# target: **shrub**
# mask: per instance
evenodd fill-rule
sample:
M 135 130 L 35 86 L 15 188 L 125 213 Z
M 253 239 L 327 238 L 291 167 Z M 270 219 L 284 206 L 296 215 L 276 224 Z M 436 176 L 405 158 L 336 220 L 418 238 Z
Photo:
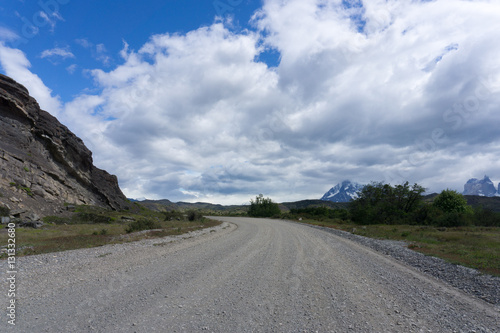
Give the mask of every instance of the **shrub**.
M 436 222 L 437 226 L 442 227 L 453 227 L 466 226 L 471 224 L 470 221 L 468 214 L 455 212 L 447 212 L 442 215 L 438 218 Z
M 262 194 L 260 194 L 257 196 L 255 201 L 250 200 L 251 204 L 248 213 L 249 216 L 256 217 L 270 217 L 280 215 L 281 212 L 277 203 L 272 202 L 271 198 L 264 198 Z
M 377 224 L 379 223 L 390 224 L 411 223 L 413 215 L 419 208 L 422 202 L 422 194 L 425 190 L 423 187 L 417 184 L 410 186 L 408 181 L 401 185 L 392 186 L 389 184 L 377 183 L 373 183 L 366 186 L 358 193 L 358 198 L 350 202 L 350 212 L 353 221 L 359 224 Z
M 93 213 L 81 212 L 74 214 L 72 221 L 74 223 L 96 223 L 94 224 L 103 223 L 108 224 L 112 222 L 112 221 L 111 217 L 106 216 Z
M 158 227 L 157 223 L 151 220 L 142 219 L 142 220 L 135 221 L 130 223 L 126 229 L 126 232 L 129 233 L 136 231 L 149 230 L 158 228 Z
M 442 191 L 435 199 L 433 203 L 434 206 L 439 208 L 444 212 L 449 213 L 453 212 L 460 213 L 465 213 L 467 212 L 472 213 L 472 208 L 468 205 L 466 200 L 463 195 L 453 190 L 448 189 Z
M 492 211 L 493 210 L 486 209 L 480 206 L 474 209 L 473 221 L 471 222 L 475 225 L 479 226 L 496 227 L 500 227 L 500 213 Z
M 57 216 L 46 216 L 42 218 L 43 222 L 46 223 L 62 224 L 67 222 L 69 221 L 65 218 Z
M 191 221 L 201 220 L 203 217 L 204 216 L 200 213 L 195 211 L 189 211 L 187 214 L 188 220 Z
M 94 230 L 93 235 L 106 235 L 108 234 L 108 230 L 106 229 L 101 229 L 99 232 L 95 231 Z
M 173 220 L 175 219 L 180 220 L 183 218 L 183 214 L 182 213 L 178 211 L 173 210 L 171 211 L 167 211 L 162 213 L 165 215 L 165 219 L 163 220 L 168 221 Z

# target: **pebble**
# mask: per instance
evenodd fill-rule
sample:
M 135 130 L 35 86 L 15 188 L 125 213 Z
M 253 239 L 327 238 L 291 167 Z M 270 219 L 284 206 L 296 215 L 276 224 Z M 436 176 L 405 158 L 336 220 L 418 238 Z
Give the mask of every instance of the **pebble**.
M 379 252 L 384 253 L 415 268 L 420 271 L 439 279 L 467 293 L 482 299 L 487 302 L 500 307 L 500 277 L 483 274 L 476 270 L 462 266 L 449 263 L 442 259 L 425 255 L 407 248 L 408 244 L 402 241 L 382 240 L 370 238 L 335 229 L 310 225 L 311 227 L 323 230 L 336 235 L 361 244 Z

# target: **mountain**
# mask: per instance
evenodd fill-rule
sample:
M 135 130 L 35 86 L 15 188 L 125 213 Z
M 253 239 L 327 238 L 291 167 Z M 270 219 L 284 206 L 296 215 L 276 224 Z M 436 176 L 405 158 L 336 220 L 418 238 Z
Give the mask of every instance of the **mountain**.
M 484 176 L 483 180 L 479 180 L 475 178 L 469 179 L 465 185 L 464 184 L 464 188 L 463 195 L 471 195 L 491 197 L 499 194 L 495 186 L 488 176 Z
M 46 111 L 41 110 L 35 99 L 30 96 L 27 89 L 10 78 L 0 74 L 0 206 L 9 208 L 12 215 L 24 218 L 35 215 L 43 216 L 56 214 L 63 211 L 66 204 L 81 204 L 94 205 L 119 210 L 131 208 L 131 204 L 120 190 L 116 177 L 94 166 L 91 152 L 77 136 Z
M 326 193 L 323 196 L 320 200 L 336 202 L 348 202 L 353 199 L 357 198 L 357 192 L 361 190 L 365 185 L 360 184 L 346 180 L 340 183 L 333 187 Z
M 162 211 L 181 210 L 179 211 L 197 210 L 217 212 L 243 212 L 248 210 L 248 206 L 242 205 L 234 205 L 224 206 L 219 204 L 215 204 L 202 202 L 191 203 L 185 202 L 178 202 L 174 203 L 167 199 L 160 200 L 144 200 L 139 202 L 140 205 L 154 211 Z

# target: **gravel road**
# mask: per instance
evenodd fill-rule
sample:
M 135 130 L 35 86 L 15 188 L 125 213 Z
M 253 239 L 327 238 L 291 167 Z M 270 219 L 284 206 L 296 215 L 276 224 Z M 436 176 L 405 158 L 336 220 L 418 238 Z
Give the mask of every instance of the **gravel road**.
M 6 315 L 1 315 L 0 332 L 311 332 L 500 332 L 500 308 L 468 294 L 396 260 L 353 241 L 319 229 L 290 222 L 276 220 L 218 217 L 227 224 L 180 238 L 168 238 L 42 255 L 18 258 L 16 317 L 16 327 L 8 326 Z M 2 289 L 7 290 L 5 261 L 2 261 Z M 2 292 L 2 309 L 7 307 L 6 292 Z

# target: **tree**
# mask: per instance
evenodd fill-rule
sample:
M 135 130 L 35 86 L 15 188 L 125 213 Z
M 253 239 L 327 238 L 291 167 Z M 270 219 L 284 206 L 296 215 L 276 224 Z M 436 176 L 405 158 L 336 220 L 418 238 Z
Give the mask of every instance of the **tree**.
M 401 223 L 406 223 L 411 216 L 420 206 L 422 202 L 422 194 L 425 190 L 423 187 L 417 184 L 410 186 L 408 181 L 403 184 L 392 187 L 390 184 L 376 183 L 372 183 L 364 187 L 358 194 L 358 198 L 351 202 L 350 207 L 353 221 L 362 224 L 384 223 L 388 224 Z
M 446 189 L 441 192 L 434 200 L 433 205 L 441 210 L 446 213 L 461 213 L 472 212 L 472 208 L 468 205 L 466 200 L 463 195 L 454 190 Z
M 254 217 L 271 217 L 275 215 L 279 215 L 281 212 L 277 203 L 272 202 L 271 198 L 264 198 L 262 194 L 260 194 L 256 197 L 255 201 L 251 199 L 250 202 L 250 207 L 247 215 Z

